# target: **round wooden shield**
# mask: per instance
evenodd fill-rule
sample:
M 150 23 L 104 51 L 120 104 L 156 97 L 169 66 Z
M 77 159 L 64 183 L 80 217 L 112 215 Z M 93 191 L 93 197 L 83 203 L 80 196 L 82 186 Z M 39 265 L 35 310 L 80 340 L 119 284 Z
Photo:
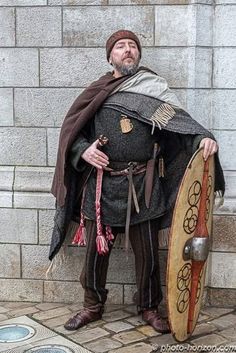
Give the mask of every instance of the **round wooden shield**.
M 212 156 L 205 163 L 202 156 L 203 150 L 199 149 L 192 157 L 187 167 L 180 186 L 175 206 L 170 234 L 169 245 L 167 269 L 167 291 L 168 313 L 172 334 L 177 341 L 181 342 L 186 340 L 192 333 L 196 325 L 200 309 L 204 287 L 206 267 L 206 261 L 201 261 L 200 265 L 202 266 L 199 271 L 195 288 L 195 297 L 193 298 L 191 293 L 194 276 L 194 266 L 200 262 L 185 257 L 186 242 L 192 241 L 191 238 L 198 236 L 199 230 L 199 221 L 201 221 L 201 229 L 200 233 L 207 233 L 202 236 L 210 236 L 212 223 L 212 214 L 214 198 L 214 157 Z M 205 186 L 203 189 L 203 182 Z

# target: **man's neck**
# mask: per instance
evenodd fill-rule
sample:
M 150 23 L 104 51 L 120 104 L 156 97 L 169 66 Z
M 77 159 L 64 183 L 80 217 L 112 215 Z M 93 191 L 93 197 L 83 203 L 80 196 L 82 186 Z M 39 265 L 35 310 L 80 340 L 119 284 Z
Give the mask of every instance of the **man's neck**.
M 122 75 L 119 71 L 115 70 L 114 70 L 113 73 L 112 73 L 115 78 L 120 78 L 121 77 L 125 75 Z

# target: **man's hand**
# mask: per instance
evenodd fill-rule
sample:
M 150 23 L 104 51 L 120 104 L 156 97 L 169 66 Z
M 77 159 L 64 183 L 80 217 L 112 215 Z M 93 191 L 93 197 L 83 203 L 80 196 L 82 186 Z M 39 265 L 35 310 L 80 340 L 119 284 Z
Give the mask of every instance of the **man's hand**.
M 209 156 L 212 155 L 218 151 L 218 147 L 217 142 L 209 138 L 203 138 L 201 141 L 199 146 L 200 148 L 203 147 L 203 157 L 205 161 L 206 161 Z
M 102 152 L 102 151 L 98 149 L 99 141 L 99 139 L 96 140 L 96 141 L 87 148 L 81 156 L 81 158 L 85 160 L 86 162 L 99 169 L 101 169 L 109 164 L 109 160 L 107 155 Z

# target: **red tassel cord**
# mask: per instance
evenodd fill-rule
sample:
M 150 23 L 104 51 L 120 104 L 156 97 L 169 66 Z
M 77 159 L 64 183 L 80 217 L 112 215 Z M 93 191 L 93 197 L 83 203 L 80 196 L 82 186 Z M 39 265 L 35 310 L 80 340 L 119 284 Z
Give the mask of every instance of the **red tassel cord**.
M 113 242 L 114 236 L 112 233 L 111 227 L 107 225 L 105 228 L 105 235 L 103 229 L 101 222 L 101 195 L 102 189 L 103 169 L 97 169 L 96 193 L 95 207 L 96 209 L 96 219 L 97 229 L 96 244 L 99 255 L 106 255 L 109 251 L 108 244 Z M 81 204 L 80 223 L 79 227 L 73 239 L 72 244 L 76 244 L 79 246 L 86 246 L 87 242 L 86 241 L 86 236 L 85 219 L 84 215 L 82 211 L 84 202 L 85 194 L 85 187 L 84 189 Z
M 85 192 L 86 186 L 83 191 L 83 193 L 81 203 L 80 220 L 80 224 L 73 239 L 72 244 L 76 244 L 79 246 L 86 246 L 87 243 L 86 238 L 86 237 L 85 218 L 83 213 L 82 210 L 84 202 L 85 194 Z
M 97 173 L 96 192 L 96 199 L 95 203 L 96 211 L 97 234 L 96 240 L 97 250 L 100 256 L 101 255 L 106 255 L 109 251 L 108 242 L 113 240 L 114 238 L 110 226 L 106 226 L 106 231 L 104 236 L 103 229 L 101 222 L 101 202 L 100 204 L 101 197 L 102 185 L 103 173 L 103 169 L 97 169 Z

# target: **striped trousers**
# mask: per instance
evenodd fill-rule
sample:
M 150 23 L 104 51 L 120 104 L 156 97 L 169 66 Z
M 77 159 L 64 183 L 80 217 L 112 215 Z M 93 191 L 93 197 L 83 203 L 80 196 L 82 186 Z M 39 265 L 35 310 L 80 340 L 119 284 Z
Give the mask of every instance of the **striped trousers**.
M 162 299 L 159 264 L 158 247 L 158 219 L 146 221 L 130 227 L 129 235 L 131 244 L 135 258 L 136 280 L 137 288 L 137 306 L 139 311 L 150 308 L 157 308 Z M 112 245 L 109 246 L 109 253 L 105 256 L 97 254 L 96 245 L 96 221 L 86 220 L 87 244 L 87 249 L 84 266 L 80 277 L 80 281 L 85 291 L 84 298 L 84 307 L 94 310 L 100 310 L 104 305 L 107 298 L 108 290 L 105 288 L 110 254 L 112 250 Z M 124 232 L 124 228 L 114 227 L 112 229 L 115 239 L 118 233 Z

